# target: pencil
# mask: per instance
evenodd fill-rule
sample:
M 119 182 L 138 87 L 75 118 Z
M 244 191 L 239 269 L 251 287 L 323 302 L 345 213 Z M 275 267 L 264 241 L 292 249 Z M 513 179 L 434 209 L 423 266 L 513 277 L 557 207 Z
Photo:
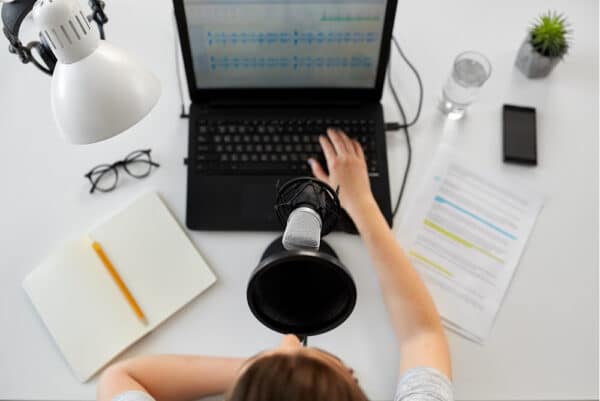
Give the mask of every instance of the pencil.
M 109 259 L 101 246 L 97 241 L 93 241 L 92 246 L 115 282 L 136 314 L 141 321 L 145 324 L 147 324 L 147 320 L 143 312 L 133 296 L 127 287 L 119 274 L 114 266 Z

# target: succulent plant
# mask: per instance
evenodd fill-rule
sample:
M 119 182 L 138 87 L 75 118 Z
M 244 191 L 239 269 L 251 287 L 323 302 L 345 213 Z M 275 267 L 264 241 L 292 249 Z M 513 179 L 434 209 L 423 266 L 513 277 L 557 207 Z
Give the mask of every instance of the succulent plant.
M 562 58 L 567 54 L 570 44 L 570 36 L 572 31 L 569 29 L 570 25 L 567 21 L 564 14 L 553 11 L 550 11 L 538 17 L 534 22 L 530 30 L 530 43 L 537 52 L 544 56 L 552 58 Z

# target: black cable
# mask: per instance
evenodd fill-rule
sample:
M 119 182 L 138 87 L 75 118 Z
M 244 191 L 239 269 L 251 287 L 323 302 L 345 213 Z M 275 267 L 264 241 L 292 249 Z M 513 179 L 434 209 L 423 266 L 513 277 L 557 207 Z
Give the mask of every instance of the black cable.
M 34 64 L 38 69 L 46 74 L 51 76 L 53 75 L 53 71 L 42 63 L 38 62 L 34 56 L 33 57 L 32 50 L 34 49 L 39 53 L 39 49 L 40 43 L 38 42 L 31 42 L 25 47 L 26 49 L 27 54 L 28 52 L 28 61 Z
M 97 24 L 101 40 L 105 40 L 105 36 L 104 25 L 108 23 L 109 20 L 107 16 L 104 11 L 105 5 L 104 1 L 100 0 L 90 0 L 89 4 L 92 10 L 92 15 L 88 16 L 88 19 L 90 22 L 93 21 Z
M 308 339 L 306 335 L 302 335 L 296 334 L 295 335 L 298 339 L 301 344 L 305 347 L 306 347 L 308 343 Z
M 388 82 L 393 96 L 402 118 L 402 124 L 392 123 L 386 124 L 386 130 L 391 131 L 402 129 L 405 135 L 407 146 L 407 161 L 400 189 L 399 194 L 392 213 L 393 218 L 395 217 L 398 211 L 405 189 L 412 161 L 412 148 L 408 128 L 414 125 L 420 117 L 423 100 L 423 86 L 421 78 L 418 72 L 402 51 L 398 43 L 396 38 L 392 35 L 392 41 L 403 59 L 414 73 L 419 86 L 419 97 L 418 108 L 415 116 L 412 121 L 407 122 L 406 114 L 392 82 L 392 61 L 390 55 L 388 75 Z
M 406 122 L 406 116 L 403 108 L 400 102 L 396 101 L 402 118 L 403 124 L 398 126 L 404 131 L 407 145 L 407 160 L 404 174 L 401 186 L 397 200 L 392 213 L 393 218 L 395 218 L 399 208 L 404 192 L 412 161 L 412 148 L 408 128 L 409 126 Z
M 105 40 L 106 39 L 105 35 L 104 26 L 102 24 L 98 23 L 97 24 L 101 40 Z
M 415 116 L 411 122 L 407 123 L 405 118 L 404 123 L 398 127 L 400 128 L 406 127 L 411 127 L 417 122 L 420 117 L 422 109 L 424 95 L 423 84 L 420 75 L 417 70 L 414 66 L 405 55 L 400 46 L 395 36 L 392 36 L 392 42 L 402 58 L 408 66 L 413 72 L 416 78 L 419 88 L 419 98 L 417 110 Z M 394 86 L 392 82 L 391 71 L 391 55 L 390 58 L 389 64 L 388 83 L 398 107 L 402 110 L 397 93 Z

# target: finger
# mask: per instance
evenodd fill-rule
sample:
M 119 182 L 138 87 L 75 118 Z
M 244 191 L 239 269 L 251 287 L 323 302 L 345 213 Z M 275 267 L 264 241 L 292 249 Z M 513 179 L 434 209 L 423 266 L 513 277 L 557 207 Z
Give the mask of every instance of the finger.
M 332 143 L 335 149 L 337 154 L 340 156 L 345 155 L 348 151 L 348 150 L 344 141 L 342 137 L 337 131 L 338 130 L 332 129 L 331 128 L 327 130 L 328 136 Z
M 339 129 L 336 129 L 336 131 L 340 137 L 342 141 L 343 141 L 348 152 L 353 155 L 357 155 L 353 144 L 353 140 L 349 138 L 349 136 L 343 131 Z
M 308 160 L 310 166 L 313 174 L 316 178 L 327 183 L 329 178 L 328 176 L 321 165 L 318 161 L 312 158 Z
M 327 137 L 323 136 L 320 136 L 319 139 L 321 147 L 325 156 L 326 162 L 330 168 L 333 161 L 337 156 L 336 152 L 330 141 Z
M 353 140 L 352 143 L 357 156 L 362 160 L 364 161 L 365 159 L 365 157 L 363 149 L 359 142 L 355 140 Z

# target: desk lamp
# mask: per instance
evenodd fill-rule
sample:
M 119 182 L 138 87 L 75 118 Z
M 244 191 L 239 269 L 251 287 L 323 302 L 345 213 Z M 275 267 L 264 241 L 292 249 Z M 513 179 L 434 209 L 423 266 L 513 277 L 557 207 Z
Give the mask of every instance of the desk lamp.
M 247 288 L 247 301 L 254 316 L 266 326 L 283 334 L 295 334 L 306 343 L 306 337 L 323 333 L 333 329 L 343 323 L 353 311 L 356 301 L 356 286 L 351 275 L 328 244 L 321 241 L 321 237 L 330 232 L 336 225 L 341 210 L 337 192 L 321 181 L 307 177 L 293 179 L 282 186 L 277 195 L 275 210 L 281 223 L 285 228 L 284 234 L 269 245 L 256 268 L 252 273 Z
M 124 52 L 104 41 L 103 25 L 109 20 L 103 12 L 104 4 L 101 0 L 90 0 L 93 15 L 87 18 L 77 0 L 0 0 L 2 7 L 3 31 L 10 43 L 9 51 L 19 56 L 23 63 L 32 63 L 40 70 L 52 76 L 51 100 L 54 117 L 60 132 L 67 141 L 76 144 L 88 144 L 108 139 L 131 127 L 149 113 L 158 100 L 161 91 L 158 79 Z M 19 29 L 24 19 L 31 11 L 39 32 L 39 41 L 23 45 L 19 39 Z

